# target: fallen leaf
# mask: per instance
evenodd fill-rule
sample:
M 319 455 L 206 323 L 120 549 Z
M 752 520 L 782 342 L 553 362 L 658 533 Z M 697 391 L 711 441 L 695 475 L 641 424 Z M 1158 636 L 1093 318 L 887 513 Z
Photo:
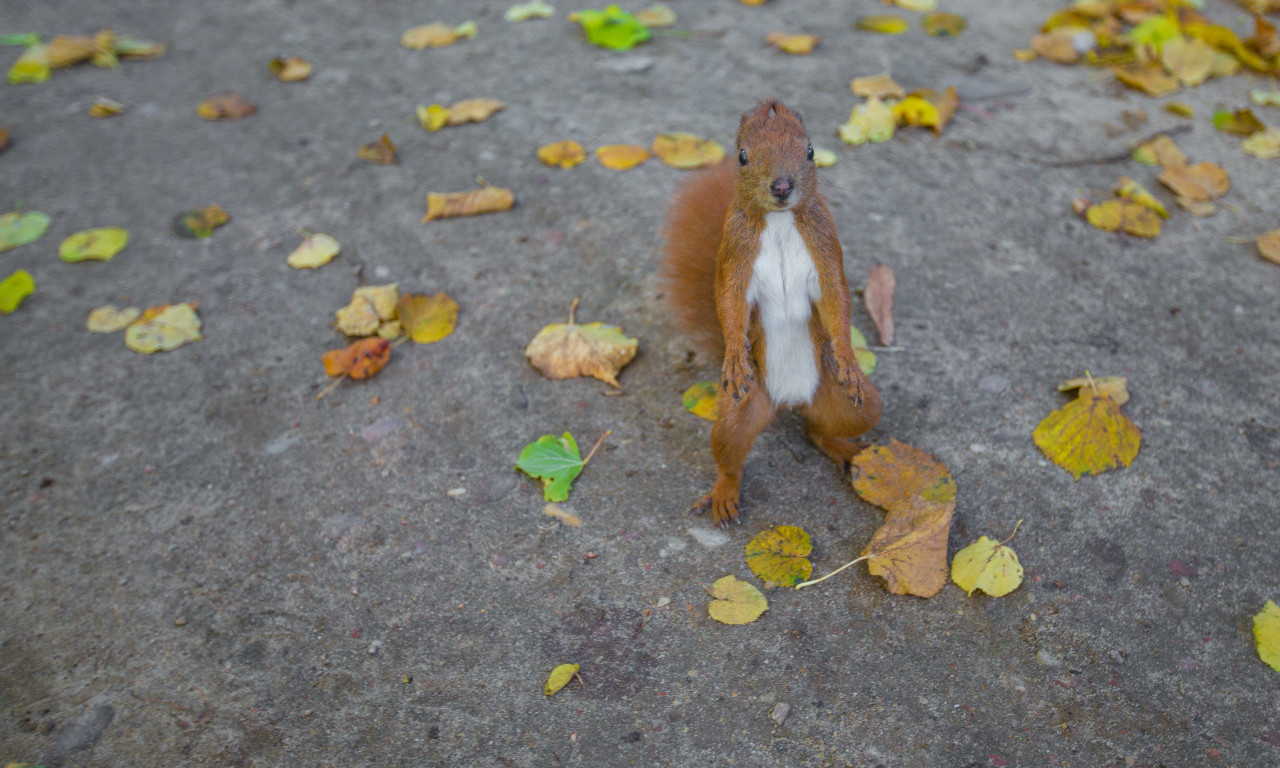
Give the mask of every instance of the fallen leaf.
M 1023 582 L 1023 569 L 1014 550 L 995 540 L 982 535 L 977 541 L 960 550 L 953 559 L 951 569 L 951 580 L 971 596 L 977 588 L 993 597 L 1002 597 L 1013 591 Z
M 1145 187 L 1129 177 L 1121 177 L 1117 182 L 1114 188 L 1115 194 L 1119 197 L 1147 207 L 1156 213 L 1162 218 L 1168 219 L 1169 215 L 1165 206 L 1150 193 Z
M 879 74 L 877 75 L 855 78 L 851 81 L 850 88 L 854 94 L 865 98 L 892 99 L 897 99 L 905 96 L 905 90 L 887 74 Z
M 24 214 L 15 211 L 0 216 L 0 253 L 32 242 L 43 236 L 49 226 L 50 220 L 46 214 L 39 212 L 31 212 Z
M 481 122 L 487 119 L 497 112 L 505 109 L 505 104 L 498 100 L 481 98 L 460 101 L 448 107 L 447 125 L 456 126 L 472 122 Z
M 741 625 L 751 623 L 760 617 L 769 607 L 764 595 L 750 583 L 738 579 L 732 575 L 727 575 L 715 581 L 709 591 L 712 599 L 708 606 L 708 612 L 711 618 L 722 623 L 732 625 Z
M 906 10 L 923 13 L 936 10 L 938 4 L 938 0 L 892 0 L 892 4 L 896 5 Z
M 525 353 L 531 364 L 549 378 L 560 379 L 587 376 L 594 377 L 615 387 L 621 387 L 615 376 L 636 356 L 638 340 L 625 335 L 619 327 L 596 322 L 583 325 L 575 323 L 574 314 L 577 304 L 575 300 L 568 324 L 553 323 L 544 327 L 527 346 Z
M 1280 91 L 1264 91 L 1260 89 L 1252 89 L 1250 92 L 1250 99 L 1255 105 L 1262 106 L 1270 106 L 1280 108 Z
M 544 514 L 555 518 L 563 524 L 570 527 L 579 527 L 583 524 L 580 517 L 561 508 L 558 504 L 552 503 L 547 503 L 544 508 Z
M 1203 162 L 1177 167 L 1166 167 L 1157 179 L 1180 197 L 1193 202 L 1202 202 L 1216 199 L 1226 194 L 1230 187 L 1229 177 L 1226 171 L 1213 163 Z
M 0 152 L 2 152 L 8 148 L 9 140 L 9 132 L 7 128 L 0 128 Z
M 1276 264 L 1280 264 L 1280 228 L 1260 235 L 1256 238 L 1255 243 L 1262 257 Z
M 1111 66 L 1111 71 L 1118 80 L 1129 87 L 1143 92 L 1153 97 L 1157 97 L 1178 91 L 1180 87 L 1178 80 L 1170 76 L 1157 64 L 1133 64 Z
M 400 320 L 389 320 L 381 323 L 378 328 L 376 334 L 379 337 L 391 341 L 395 340 L 404 335 Z
M 546 165 L 563 169 L 569 169 L 583 162 L 586 158 L 586 153 L 584 149 L 578 142 L 570 140 L 565 140 L 541 146 L 537 151 L 537 158 Z
M 433 104 L 429 106 L 419 105 L 416 109 L 416 115 L 423 129 L 432 132 L 438 131 L 449 123 L 449 109 L 439 104 Z
M 597 148 L 595 152 L 597 159 L 602 166 L 614 170 L 627 170 L 643 163 L 651 156 L 649 151 L 643 146 L 618 144 L 620 145 L 608 145 Z
M 423 344 L 432 343 L 448 337 L 455 329 L 460 306 L 447 294 L 441 292 L 431 296 L 420 294 L 406 294 L 399 299 L 395 306 L 404 333 L 414 341 Z
M 47 48 L 43 43 L 28 46 L 7 72 L 7 82 L 11 84 L 32 83 L 40 83 L 48 80 L 51 75 L 51 68 L 47 53 Z
M 1181 117 L 1189 119 L 1194 117 L 1194 108 L 1186 103 L 1180 102 L 1167 102 L 1164 106 L 1165 111 L 1171 114 Z
M 1119 406 L 1129 401 L 1129 394 L 1127 388 L 1127 379 L 1123 377 L 1090 377 L 1074 378 L 1059 384 L 1057 388 L 1059 392 L 1072 392 L 1086 387 L 1095 388 L 1098 394 L 1108 396 Z
M 674 26 L 677 22 L 677 15 L 671 7 L 665 3 L 659 2 L 648 8 L 635 14 L 638 21 L 650 28 L 664 28 Z
M 138 40 L 125 36 L 117 36 L 115 42 L 115 51 L 116 55 L 130 59 L 154 59 L 159 57 L 165 52 L 166 48 L 165 44 Z
M 870 376 L 875 370 L 877 366 L 877 359 L 875 353 L 870 350 L 866 338 L 856 326 L 850 326 L 850 333 L 851 343 L 855 357 L 860 369 L 865 375 Z
M 967 23 L 964 17 L 950 13 L 936 11 L 926 14 L 921 21 L 923 28 L 928 35 L 938 37 L 952 37 L 957 36 L 965 30 Z
M 285 82 L 294 82 L 305 81 L 311 76 L 313 69 L 311 63 L 300 57 L 293 56 L 285 58 L 272 58 L 268 63 L 269 71 L 279 80 Z
M 939 117 L 937 109 L 928 101 L 922 97 L 913 95 L 896 102 L 890 108 L 898 126 L 913 126 L 932 127 L 938 124 Z
M 895 594 L 909 594 L 925 598 L 933 596 L 945 586 L 947 575 L 946 547 L 955 504 L 954 499 L 946 502 L 935 502 L 916 497 L 910 505 L 889 510 L 883 525 L 877 530 L 861 554 L 867 558 L 869 574 L 884 578 L 888 592 Z
M 837 164 L 837 156 L 835 152 L 831 150 L 820 148 L 814 148 L 814 160 L 815 166 L 819 168 L 831 167 Z
M 862 17 L 855 23 L 855 27 L 861 30 L 890 35 L 901 35 L 909 29 L 909 23 L 903 18 L 891 15 L 871 15 Z
M 879 143 L 887 141 L 893 137 L 896 122 L 892 109 L 878 98 L 870 97 L 865 103 L 857 105 L 853 108 L 848 121 L 839 127 L 838 134 L 843 142 L 855 146 L 868 142 Z
M 1168 168 L 1181 167 L 1187 165 L 1187 159 L 1184 153 L 1180 150 L 1169 136 L 1162 134 L 1134 149 L 1133 157 L 1136 161 L 1145 165 Z
M 543 0 L 533 0 L 529 2 L 512 5 L 504 14 L 504 19 L 510 22 L 517 22 L 537 18 L 551 18 L 554 14 L 554 8 Z
M 1039 57 L 1035 50 L 1028 48 L 1024 49 L 1015 49 L 1012 53 L 1013 58 L 1017 61 L 1022 62 L 1028 62 L 1036 60 Z
M 396 147 L 387 134 L 383 133 L 378 141 L 359 147 L 357 154 L 358 158 L 370 163 L 386 165 L 396 163 Z
M 867 501 L 888 510 L 911 507 L 919 499 L 937 503 L 953 502 L 956 494 L 955 484 L 946 466 L 930 454 L 891 438 L 888 446 L 871 446 L 855 456 L 853 463 L 856 475 L 853 485 L 856 492 Z
M 399 293 L 397 283 L 380 286 L 366 286 L 355 289 L 350 302 L 335 312 L 335 329 L 347 336 L 369 336 L 375 334 L 385 321 L 389 321 L 397 316 Z
M 1069 29 L 1056 29 L 1049 32 L 1038 34 L 1032 37 L 1030 50 L 1036 55 L 1047 60 L 1062 64 L 1073 64 L 1079 61 L 1082 55 L 1076 46 L 1075 41 L 1079 30 Z
M 208 238 L 213 234 L 213 230 L 229 222 L 229 216 L 226 211 L 214 203 L 213 205 L 179 214 L 175 217 L 172 223 L 172 230 L 181 237 L 196 239 Z
M 221 119 L 234 120 L 249 116 L 256 112 L 256 106 L 240 93 L 231 93 L 208 99 L 197 106 L 197 114 L 202 118 L 208 120 L 217 120 Z
M 1272 126 L 1254 134 L 1242 141 L 1242 148 L 1248 154 L 1260 159 L 1274 159 L 1280 157 L 1280 129 Z
M 718 142 L 687 133 L 663 133 L 658 136 L 653 143 L 651 151 L 668 166 L 684 169 L 695 169 L 719 163 L 725 157 L 725 150 Z
M 1146 238 L 1155 238 L 1161 231 L 1161 222 L 1157 213 L 1145 205 L 1122 199 L 1113 199 L 1089 206 L 1085 214 L 1086 220 L 1094 227 L 1104 231 L 1123 231 L 1128 234 Z
M 192 302 L 149 307 L 139 319 L 125 329 L 125 344 L 131 350 L 146 354 L 162 351 L 170 351 L 188 343 L 201 340 L 201 321 Z
M 355 380 L 367 379 L 377 374 L 390 361 L 391 347 L 389 340 L 374 336 L 356 341 L 345 348 L 327 351 L 321 358 L 328 376 L 335 377 L 346 375 Z
M 26 270 L 18 269 L 0 282 L 0 314 L 10 314 L 19 307 L 23 300 L 35 290 L 36 284 L 33 277 Z
M 585 459 L 581 458 L 578 447 L 571 434 L 567 432 L 558 438 L 553 435 L 544 435 L 523 448 L 515 468 L 543 481 L 544 489 L 544 501 L 559 502 L 567 499 L 573 482 L 609 433 L 602 436 Z
M 1184 86 L 1195 86 L 1204 82 L 1213 73 L 1215 61 L 1215 49 L 1200 39 L 1187 39 L 1180 36 L 1166 41 L 1160 53 L 1160 60 L 1166 70 Z
M 120 103 L 110 99 L 104 98 L 99 98 L 90 106 L 89 113 L 90 116 L 96 118 L 103 118 L 120 114 L 124 111 L 125 107 Z
M 1140 443 L 1140 433 L 1136 425 L 1121 413 L 1119 406 L 1108 396 L 1084 387 L 1079 390 L 1078 397 L 1052 413 L 1037 426 L 1033 433 L 1033 441 L 1051 461 L 1069 472 L 1078 480 L 1083 474 L 1096 474 L 1122 466 L 1128 467 L 1136 456 Z
M 1261 611 L 1253 617 L 1253 630 L 1257 651 L 1261 660 L 1274 670 L 1280 673 L 1280 608 L 1274 601 L 1268 600 Z
M 86 321 L 86 327 L 88 331 L 96 333 L 113 333 L 123 330 L 135 322 L 142 314 L 141 310 L 136 307 L 119 308 L 113 305 L 104 305 L 91 310 Z
M 92 59 L 101 49 L 95 37 L 58 35 L 46 44 L 46 57 L 51 68 L 63 68 Z M 114 48 L 113 36 L 108 35 L 106 41 Z
M 1215 111 L 1212 119 L 1214 127 L 1221 132 L 1242 136 L 1250 136 L 1258 132 L 1265 130 L 1266 126 L 1256 118 L 1249 108 L 1238 109 L 1233 112 L 1225 110 Z
M 576 664 L 569 664 L 565 663 L 558 666 L 552 671 L 544 687 L 544 694 L 549 697 L 557 692 L 570 682 L 577 673 L 580 667 Z
M 123 249 L 128 242 L 129 234 L 127 230 L 117 227 L 106 227 L 82 231 L 68 237 L 60 244 L 59 255 L 64 262 L 73 263 L 88 260 L 109 261 Z
M 1245 66 L 1259 72 L 1269 72 L 1270 66 L 1267 61 L 1245 47 L 1243 43 L 1233 31 L 1225 26 L 1207 23 L 1190 22 L 1183 25 L 1182 31 L 1188 36 L 1202 40 L 1222 52 L 1228 53 Z
M 641 43 L 648 41 L 652 37 L 648 27 L 633 15 L 622 10 L 616 5 L 609 5 L 603 11 L 588 9 L 570 14 L 569 20 L 580 24 L 588 41 L 595 45 L 613 50 L 628 50 Z
M 883 263 L 878 263 L 871 268 L 863 294 L 865 304 L 868 312 L 871 316 L 881 340 L 882 346 L 893 346 L 894 330 L 892 313 L 894 292 L 896 283 L 892 269 Z
M 477 27 L 473 21 L 467 21 L 455 27 L 437 23 L 412 28 L 404 32 L 400 40 L 400 45 L 411 50 L 421 50 L 427 48 L 445 47 L 463 39 L 476 37 Z
M 306 236 L 302 243 L 287 257 L 287 264 L 292 267 L 300 269 L 314 269 L 326 264 L 340 253 L 340 244 L 331 236 L 316 233 Z
M 785 587 L 790 587 L 809 578 L 813 568 L 807 557 L 813 550 L 809 534 L 799 527 L 783 525 L 760 532 L 745 545 L 745 561 L 750 568 L 760 579 Z
M 682 405 L 685 410 L 711 422 L 715 422 L 719 417 L 718 400 L 718 391 L 716 385 L 711 382 L 702 382 L 692 386 L 685 391 L 682 397 Z
M 808 34 L 789 34 L 775 31 L 766 34 L 766 42 L 782 52 L 795 55 L 810 55 L 820 42 L 820 36 Z
M 422 220 L 423 223 L 444 218 L 462 217 L 509 210 L 514 205 L 515 199 L 511 189 L 489 186 L 485 186 L 479 189 L 445 194 L 431 192 L 427 193 L 427 211 Z

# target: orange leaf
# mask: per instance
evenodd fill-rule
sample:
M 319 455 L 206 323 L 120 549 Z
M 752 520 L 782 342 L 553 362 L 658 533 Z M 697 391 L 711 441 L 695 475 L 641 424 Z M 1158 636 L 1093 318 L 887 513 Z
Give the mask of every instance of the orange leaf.
M 648 150 L 642 146 L 632 145 L 609 145 L 596 148 L 595 153 L 601 165 L 612 170 L 627 170 L 644 162 L 651 156 Z
M 571 168 L 584 161 L 586 157 L 585 150 L 577 141 L 565 140 L 541 146 L 537 151 L 537 158 L 546 165 L 563 169 Z
M 380 164 L 391 164 L 396 162 L 396 153 L 397 149 L 385 132 L 379 140 L 370 144 L 361 146 L 358 150 L 358 158 L 371 163 Z
M 917 497 L 940 504 L 955 499 L 955 485 L 945 465 L 929 454 L 892 438 L 888 446 L 873 446 L 856 455 L 853 463 L 858 475 L 852 486 L 865 500 L 889 510 L 913 506 Z
M 1204 202 L 1221 197 L 1230 189 L 1230 180 L 1226 171 L 1213 163 L 1203 162 L 1185 166 L 1165 168 L 1157 179 L 1180 197 L 1192 202 Z
M 377 337 L 369 337 L 358 341 L 343 349 L 332 350 L 324 354 L 322 358 L 327 375 L 335 377 L 347 374 L 353 379 L 367 379 L 378 373 L 390 359 L 391 344 L 385 339 Z

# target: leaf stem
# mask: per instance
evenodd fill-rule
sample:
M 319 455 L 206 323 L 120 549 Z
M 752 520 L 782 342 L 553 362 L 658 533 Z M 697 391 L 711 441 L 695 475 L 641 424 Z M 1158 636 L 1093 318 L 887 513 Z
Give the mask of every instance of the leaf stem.
M 332 383 L 319 393 L 316 395 L 315 400 L 318 401 L 331 392 L 344 380 L 348 377 L 348 373 L 343 373 L 340 377 L 336 378 Z
M 872 555 L 868 554 L 859 557 L 849 562 L 828 574 L 817 579 L 806 581 L 796 585 L 795 589 L 799 589 L 819 583 L 837 574 L 851 566 L 861 561 L 869 559 Z
M 576 297 L 572 301 L 569 316 L 568 325 L 573 326 L 575 323 L 575 314 L 580 302 L 580 298 Z
M 583 459 L 582 464 L 584 467 L 591 459 L 607 437 L 612 434 L 612 430 L 608 430 L 597 440 L 585 459 Z
M 1014 537 L 1018 528 L 1023 521 L 1022 519 L 1019 519 L 1015 525 L 1013 530 L 1008 537 L 1004 540 L 1000 542 L 1001 546 L 1005 544 Z

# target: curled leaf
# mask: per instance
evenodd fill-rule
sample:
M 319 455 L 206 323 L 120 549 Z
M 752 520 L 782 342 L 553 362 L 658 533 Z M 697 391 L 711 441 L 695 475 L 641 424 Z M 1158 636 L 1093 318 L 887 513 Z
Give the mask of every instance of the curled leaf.
M 18 269 L 5 278 L 0 284 L 0 314 L 9 314 L 16 310 L 27 296 L 34 292 L 36 285 L 34 278 L 26 270 Z
M 285 58 L 273 58 L 268 63 L 269 72 L 282 82 L 298 82 L 307 80 L 311 75 L 313 69 L 311 63 L 300 57 L 293 56 Z
M 838 128 L 838 134 L 843 142 L 856 146 L 869 142 L 881 143 L 893 138 L 896 122 L 892 109 L 878 98 L 873 96 L 864 103 L 857 105 L 852 109 L 849 120 Z
M 89 116 L 96 118 L 103 118 L 121 114 L 125 109 L 124 105 L 111 99 L 103 98 L 99 98 L 89 107 Z
M 1261 660 L 1275 671 L 1280 672 L 1280 608 L 1274 601 L 1268 600 L 1261 611 L 1253 617 L 1253 630 L 1257 651 Z
M 477 27 L 473 21 L 468 21 L 454 27 L 439 23 L 420 26 L 407 30 L 400 39 L 401 46 L 413 50 L 421 50 L 427 48 L 445 47 L 463 39 L 476 37 Z
M 651 155 L 646 148 L 636 145 L 607 145 L 595 149 L 595 155 L 601 165 L 612 170 L 628 170 L 646 161 Z
M 722 623 L 732 625 L 741 625 L 751 623 L 760 617 L 769 607 L 764 595 L 750 583 L 738 579 L 731 574 L 714 581 L 710 590 L 712 600 L 708 605 L 708 612 L 711 618 Z
M 427 194 L 427 211 L 422 220 L 423 223 L 444 218 L 462 217 L 509 210 L 515 203 L 514 195 L 510 189 L 490 186 L 486 186 L 479 189 L 453 193 L 443 194 L 431 192 Z
M 650 29 L 671 27 L 677 23 L 677 14 L 666 3 L 658 2 L 646 9 L 635 14 L 637 20 Z
M 48 80 L 51 75 L 51 68 L 48 56 L 47 46 L 42 43 L 28 46 L 7 72 L 7 82 L 11 84 L 32 83 L 40 83 Z
M 820 168 L 831 167 L 837 164 L 837 154 L 832 150 L 814 147 L 814 162 L 816 167 Z
M 1113 199 L 1089 206 L 1085 213 L 1087 221 L 1093 226 L 1104 231 L 1123 231 L 1129 234 L 1146 238 L 1156 237 L 1161 232 L 1161 222 L 1157 213 L 1145 205 L 1122 199 Z
M 391 348 L 389 341 L 379 337 L 373 336 L 356 341 L 345 348 L 327 351 L 321 358 L 327 374 L 331 377 L 346 375 L 355 380 L 367 379 L 375 375 L 386 365 L 390 358 Z
M 669 166 L 684 169 L 694 169 L 719 163 L 725 157 L 725 150 L 718 142 L 687 133 L 661 133 L 655 140 L 651 148 L 653 153 Z
M 510 22 L 517 22 L 537 18 L 551 18 L 556 10 L 544 0 L 532 0 L 529 2 L 521 3 L 511 6 L 504 14 L 504 19 Z
M 550 674 L 544 688 L 544 695 L 551 696 L 560 690 L 572 680 L 580 668 L 578 664 L 570 664 L 566 663 L 557 666 Z
M 423 129 L 432 132 L 438 131 L 449 123 L 449 109 L 439 104 L 433 104 L 429 106 L 419 105 L 416 109 L 416 115 Z
M 879 74 L 877 75 L 855 78 L 851 81 L 850 88 L 854 94 L 865 98 L 892 99 L 897 99 L 905 96 L 906 91 L 887 74 Z
M 883 346 L 893 346 L 894 328 L 892 312 L 896 281 L 892 270 L 887 264 L 879 263 L 871 267 L 863 294 L 865 305 L 875 325 Z
M 386 165 L 395 163 L 397 148 L 386 133 L 383 133 L 378 141 L 359 147 L 357 154 L 358 158 L 367 162 Z
M 950 13 L 935 11 L 925 15 L 920 22 L 927 35 L 938 37 L 952 37 L 957 36 L 965 30 L 967 23 L 964 17 Z
M 905 33 L 909 28 L 909 23 L 903 18 L 891 15 L 870 15 L 862 17 L 856 22 L 855 27 L 861 30 L 890 35 L 899 35 Z
M 1129 394 L 1127 388 L 1127 379 L 1123 377 L 1089 377 L 1074 378 L 1059 384 L 1057 388 L 1059 392 L 1068 392 L 1090 388 L 1095 388 L 1098 393 L 1109 397 L 1118 405 L 1122 405 L 1129 401 Z
M 197 115 L 206 120 L 234 120 L 249 116 L 256 112 L 256 106 L 244 96 L 238 93 L 229 93 L 209 99 L 199 104 L 197 108 Z
M 1265 125 L 1255 117 L 1251 109 L 1244 108 L 1233 111 L 1219 110 L 1214 113 L 1212 120 L 1215 128 L 1222 132 L 1247 137 L 1266 129 Z
M 483 122 L 497 112 L 505 109 L 505 104 L 499 100 L 479 98 L 460 101 L 448 107 L 446 125 L 451 126 L 456 126 L 472 122 Z
M 1260 255 L 1264 258 L 1276 264 L 1280 264 L 1280 228 L 1263 234 L 1257 237 L 1255 243 Z

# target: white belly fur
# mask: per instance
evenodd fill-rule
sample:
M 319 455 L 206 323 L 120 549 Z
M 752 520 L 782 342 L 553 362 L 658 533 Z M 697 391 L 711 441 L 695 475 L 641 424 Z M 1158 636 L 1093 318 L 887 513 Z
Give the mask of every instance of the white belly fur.
M 765 214 L 766 225 L 761 236 L 761 245 L 747 293 L 748 304 L 758 307 L 765 336 L 766 386 L 772 400 L 779 405 L 810 404 L 818 384 L 819 376 L 809 331 L 812 303 L 820 298 L 820 287 L 814 263 L 795 224 L 793 211 L 782 211 Z

